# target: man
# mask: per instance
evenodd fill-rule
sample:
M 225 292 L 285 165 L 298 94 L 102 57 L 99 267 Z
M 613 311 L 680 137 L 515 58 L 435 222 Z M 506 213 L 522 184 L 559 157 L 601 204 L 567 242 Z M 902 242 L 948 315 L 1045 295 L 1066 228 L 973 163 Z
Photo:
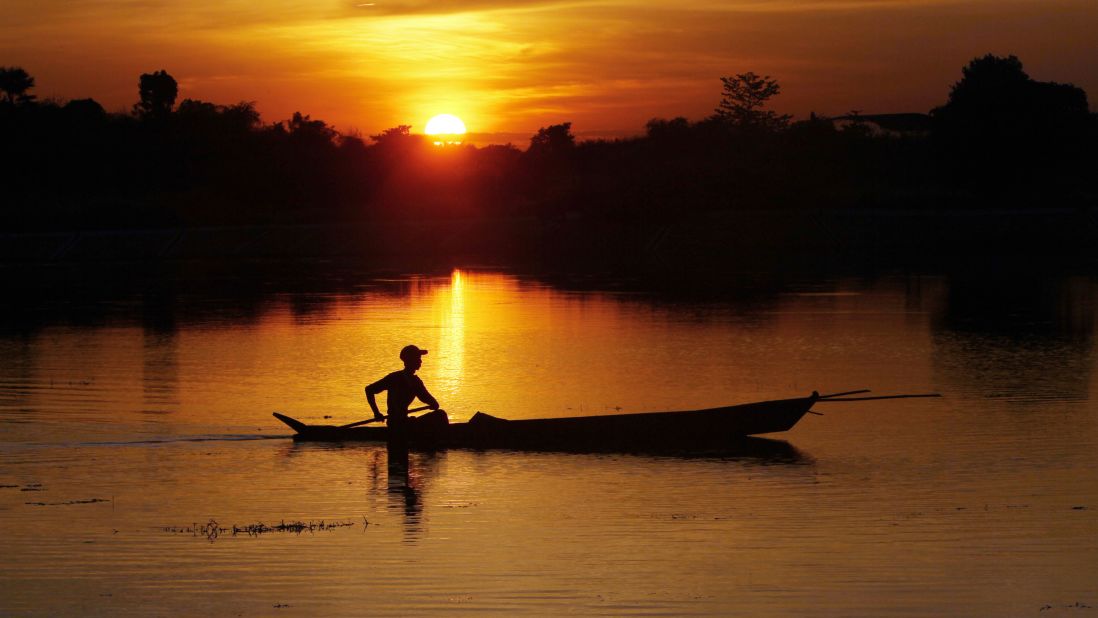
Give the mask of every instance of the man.
M 402 432 L 406 427 L 408 420 L 408 409 L 413 400 L 417 397 L 433 410 L 439 410 L 439 403 L 427 390 L 422 381 L 415 373 L 422 365 L 422 356 L 429 352 L 414 345 L 406 345 L 399 354 L 405 369 L 391 373 L 364 389 L 375 419 L 379 420 L 387 418 L 379 410 L 375 396 L 384 390 L 388 392 L 387 398 L 388 426 L 396 432 Z

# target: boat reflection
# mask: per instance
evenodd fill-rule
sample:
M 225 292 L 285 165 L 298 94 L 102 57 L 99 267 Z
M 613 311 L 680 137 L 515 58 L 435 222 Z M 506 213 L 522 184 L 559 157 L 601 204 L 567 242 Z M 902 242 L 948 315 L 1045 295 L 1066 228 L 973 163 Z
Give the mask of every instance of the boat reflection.
M 396 517 L 401 522 L 404 544 L 414 544 L 426 537 L 431 509 L 450 508 L 454 501 L 464 500 L 466 496 L 446 495 L 454 486 L 453 474 L 477 476 L 484 469 L 522 469 L 528 466 L 532 456 L 543 461 L 545 456 L 553 457 L 555 467 L 562 468 L 577 465 L 591 473 L 591 466 L 603 460 L 608 471 L 614 471 L 625 460 L 635 458 L 638 466 L 675 466 L 677 462 L 696 462 L 700 465 L 725 464 L 736 468 L 759 466 L 805 469 L 815 463 L 813 458 L 784 440 L 746 436 L 730 442 L 724 447 L 713 449 L 675 450 L 669 449 L 621 450 L 600 449 L 548 450 L 527 449 L 522 450 L 454 448 L 431 451 L 361 443 L 291 442 L 281 452 L 288 459 L 309 458 L 325 453 L 349 453 L 352 473 L 338 472 L 335 467 L 327 479 L 331 490 L 335 491 L 346 482 L 346 475 L 365 477 L 367 501 Z M 367 508 L 366 514 L 376 511 Z
M 587 445 L 572 447 L 557 446 L 550 448 L 495 449 L 460 449 L 474 451 L 480 453 L 551 453 L 574 454 L 611 454 L 680 459 L 716 459 L 758 464 L 786 464 L 797 465 L 812 464 L 814 460 L 785 440 L 748 436 L 733 439 L 718 447 L 708 446 L 704 448 L 684 448 L 678 445 L 665 447 L 649 446 L 638 448 L 628 448 L 612 447 L 600 448 Z
M 785 440 L 753 436 L 745 436 L 730 440 L 720 447 L 684 448 L 680 446 L 632 448 L 628 449 L 615 447 L 599 448 L 588 445 L 569 447 L 508 449 L 453 447 L 440 449 L 400 448 L 387 447 L 389 484 L 402 482 L 415 489 L 417 482 L 422 482 L 423 471 L 417 468 L 430 463 L 434 468 L 438 454 L 448 452 L 474 452 L 480 454 L 539 453 L 586 454 L 615 454 L 674 458 L 679 459 L 721 459 L 739 461 L 744 463 L 804 465 L 814 463 L 814 459 Z M 380 444 L 365 442 L 324 442 L 294 441 L 283 452 L 290 457 L 313 450 L 349 449 L 379 451 Z

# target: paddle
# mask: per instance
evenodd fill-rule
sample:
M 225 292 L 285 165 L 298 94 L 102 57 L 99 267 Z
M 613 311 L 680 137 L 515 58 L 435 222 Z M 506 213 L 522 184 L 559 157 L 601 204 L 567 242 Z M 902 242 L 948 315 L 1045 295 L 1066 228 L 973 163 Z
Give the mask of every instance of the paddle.
M 827 399 L 836 397 L 840 397 L 850 395 L 866 393 L 871 391 L 868 389 L 863 389 L 859 390 L 849 391 L 824 395 L 820 395 L 817 399 Z
M 375 422 L 385 420 L 386 417 L 377 417 L 348 424 L 340 426 L 339 429 L 351 428 Z M 430 409 L 430 406 L 425 406 L 409 409 L 408 412 L 416 412 Z
M 909 394 L 882 396 L 861 397 L 839 398 L 819 398 L 817 402 L 839 402 L 880 400 L 891 399 L 918 398 L 935 398 L 943 396 L 938 393 L 931 393 L 929 394 Z
M 817 398 L 817 403 L 828 402 L 841 402 L 881 400 L 893 399 L 916 398 L 932 398 L 941 397 L 941 394 L 936 393 L 924 394 L 908 394 L 881 396 L 859 397 L 842 397 L 848 395 L 867 393 L 871 391 L 867 389 L 858 390 L 819 396 Z M 822 416 L 824 414 L 810 410 L 809 409 L 808 413 Z

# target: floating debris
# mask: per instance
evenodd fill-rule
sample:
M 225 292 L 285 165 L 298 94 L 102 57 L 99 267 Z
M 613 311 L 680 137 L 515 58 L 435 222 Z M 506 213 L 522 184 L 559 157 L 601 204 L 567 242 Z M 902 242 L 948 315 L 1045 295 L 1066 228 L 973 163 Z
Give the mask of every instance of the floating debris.
M 1066 609 L 1093 609 L 1093 607 L 1084 603 L 1076 602 L 1072 605 L 1068 605 L 1058 606 Z M 1042 612 L 1054 609 L 1054 605 L 1047 604 L 1043 606 L 1038 610 Z
M 19 485 L 5 484 L 0 484 L 0 489 L 15 488 L 19 487 Z
M 1086 510 L 1089 508 L 1086 506 L 1073 506 L 1072 509 L 1075 510 Z
M 227 527 L 221 526 L 216 520 L 212 519 L 205 524 L 194 523 L 189 527 L 170 526 L 161 529 L 166 532 L 177 533 L 188 533 L 194 536 L 205 536 L 208 540 L 213 541 L 223 535 L 235 536 L 240 535 L 256 536 L 269 533 L 289 532 L 297 534 L 335 529 L 355 525 L 354 522 L 336 521 L 311 521 L 307 522 L 297 521 L 288 523 L 284 520 L 274 525 L 269 525 L 262 522 L 240 526 L 234 525 Z
M 73 500 L 62 502 L 26 502 L 25 505 L 42 506 L 72 505 L 79 504 L 89 504 L 106 502 L 110 502 L 113 500 L 98 498 L 90 498 L 92 499 L 78 500 Z

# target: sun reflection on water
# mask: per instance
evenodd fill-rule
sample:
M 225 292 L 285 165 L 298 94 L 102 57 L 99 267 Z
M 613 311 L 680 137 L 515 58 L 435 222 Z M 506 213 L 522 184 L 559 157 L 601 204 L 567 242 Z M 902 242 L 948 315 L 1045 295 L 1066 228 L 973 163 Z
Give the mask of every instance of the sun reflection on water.
M 438 355 L 434 360 L 437 367 L 437 382 L 439 392 L 448 394 L 457 392 L 464 380 L 465 366 L 466 295 L 464 274 L 459 270 L 454 270 L 451 275 L 450 286 L 437 288 L 435 302 L 436 323 L 440 325 L 440 337 Z

